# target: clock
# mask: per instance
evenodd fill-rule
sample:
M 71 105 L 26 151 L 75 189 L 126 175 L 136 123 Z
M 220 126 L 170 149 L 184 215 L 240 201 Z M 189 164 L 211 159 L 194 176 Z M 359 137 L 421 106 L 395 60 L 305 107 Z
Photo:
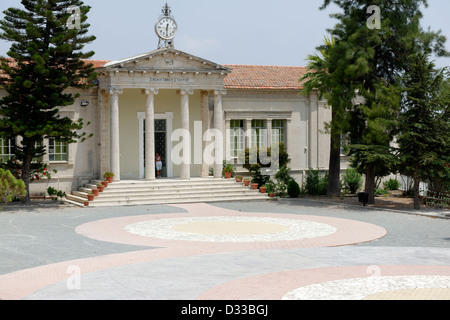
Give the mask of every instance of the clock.
M 174 38 L 177 32 L 178 27 L 176 22 L 173 18 L 166 16 L 160 18 L 157 22 L 155 26 L 155 30 L 158 37 L 164 40 L 170 40 Z

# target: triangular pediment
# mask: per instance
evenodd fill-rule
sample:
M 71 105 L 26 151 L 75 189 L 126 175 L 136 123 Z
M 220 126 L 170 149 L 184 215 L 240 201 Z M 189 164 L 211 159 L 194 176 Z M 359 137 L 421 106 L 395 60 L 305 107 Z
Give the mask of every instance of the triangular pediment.
M 156 50 L 124 59 L 110 62 L 104 65 L 103 68 L 109 71 L 130 71 L 137 72 L 141 71 L 152 72 L 195 73 L 205 73 L 203 72 L 227 74 L 231 72 L 230 68 L 221 65 L 172 48 L 165 48 Z

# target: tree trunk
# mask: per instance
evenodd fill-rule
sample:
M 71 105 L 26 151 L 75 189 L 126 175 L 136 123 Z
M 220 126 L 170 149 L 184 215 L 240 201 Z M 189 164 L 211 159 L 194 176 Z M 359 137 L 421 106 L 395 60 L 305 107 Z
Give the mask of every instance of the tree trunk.
M 327 193 L 327 197 L 340 197 L 340 134 L 335 132 L 332 127 L 331 132 L 330 159 L 329 164 L 329 179 Z
M 420 184 L 419 171 L 418 167 L 416 167 L 414 173 L 413 179 L 414 183 L 413 190 L 414 188 L 414 208 L 415 210 L 419 210 L 421 209 L 420 198 Z
M 22 161 L 22 173 L 21 177 L 25 185 L 26 189 L 26 197 L 21 201 L 25 204 L 29 204 L 31 203 L 30 194 L 30 185 L 31 181 L 30 180 L 30 176 L 31 166 L 33 158 L 32 154 L 29 152 L 28 147 L 24 146 L 24 158 Z
M 369 164 L 371 165 L 366 165 L 366 171 L 365 190 L 369 195 L 369 200 L 368 204 L 375 204 L 375 169 L 374 165 Z

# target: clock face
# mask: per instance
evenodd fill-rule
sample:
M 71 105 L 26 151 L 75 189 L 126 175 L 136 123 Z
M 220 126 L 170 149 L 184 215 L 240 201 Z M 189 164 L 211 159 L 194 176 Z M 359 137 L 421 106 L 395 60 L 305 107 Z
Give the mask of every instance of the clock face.
M 174 19 L 169 17 L 164 17 L 160 19 L 159 19 L 155 26 L 155 30 L 157 34 L 160 38 L 165 40 L 169 40 L 174 38 L 177 32 L 177 25 Z

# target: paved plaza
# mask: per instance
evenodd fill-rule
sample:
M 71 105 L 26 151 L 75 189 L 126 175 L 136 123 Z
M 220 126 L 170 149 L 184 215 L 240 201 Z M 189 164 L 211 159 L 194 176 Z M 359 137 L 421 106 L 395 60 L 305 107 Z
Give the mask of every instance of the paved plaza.
M 295 200 L 158 205 L 88 208 L 62 207 L 8 207 L 0 213 L 0 299 L 5 300 L 277 300 L 450 300 L 450 220 L 444 211 L 427 211 L 426 215 L 358 206 L 348 206 L 298 199 Z

